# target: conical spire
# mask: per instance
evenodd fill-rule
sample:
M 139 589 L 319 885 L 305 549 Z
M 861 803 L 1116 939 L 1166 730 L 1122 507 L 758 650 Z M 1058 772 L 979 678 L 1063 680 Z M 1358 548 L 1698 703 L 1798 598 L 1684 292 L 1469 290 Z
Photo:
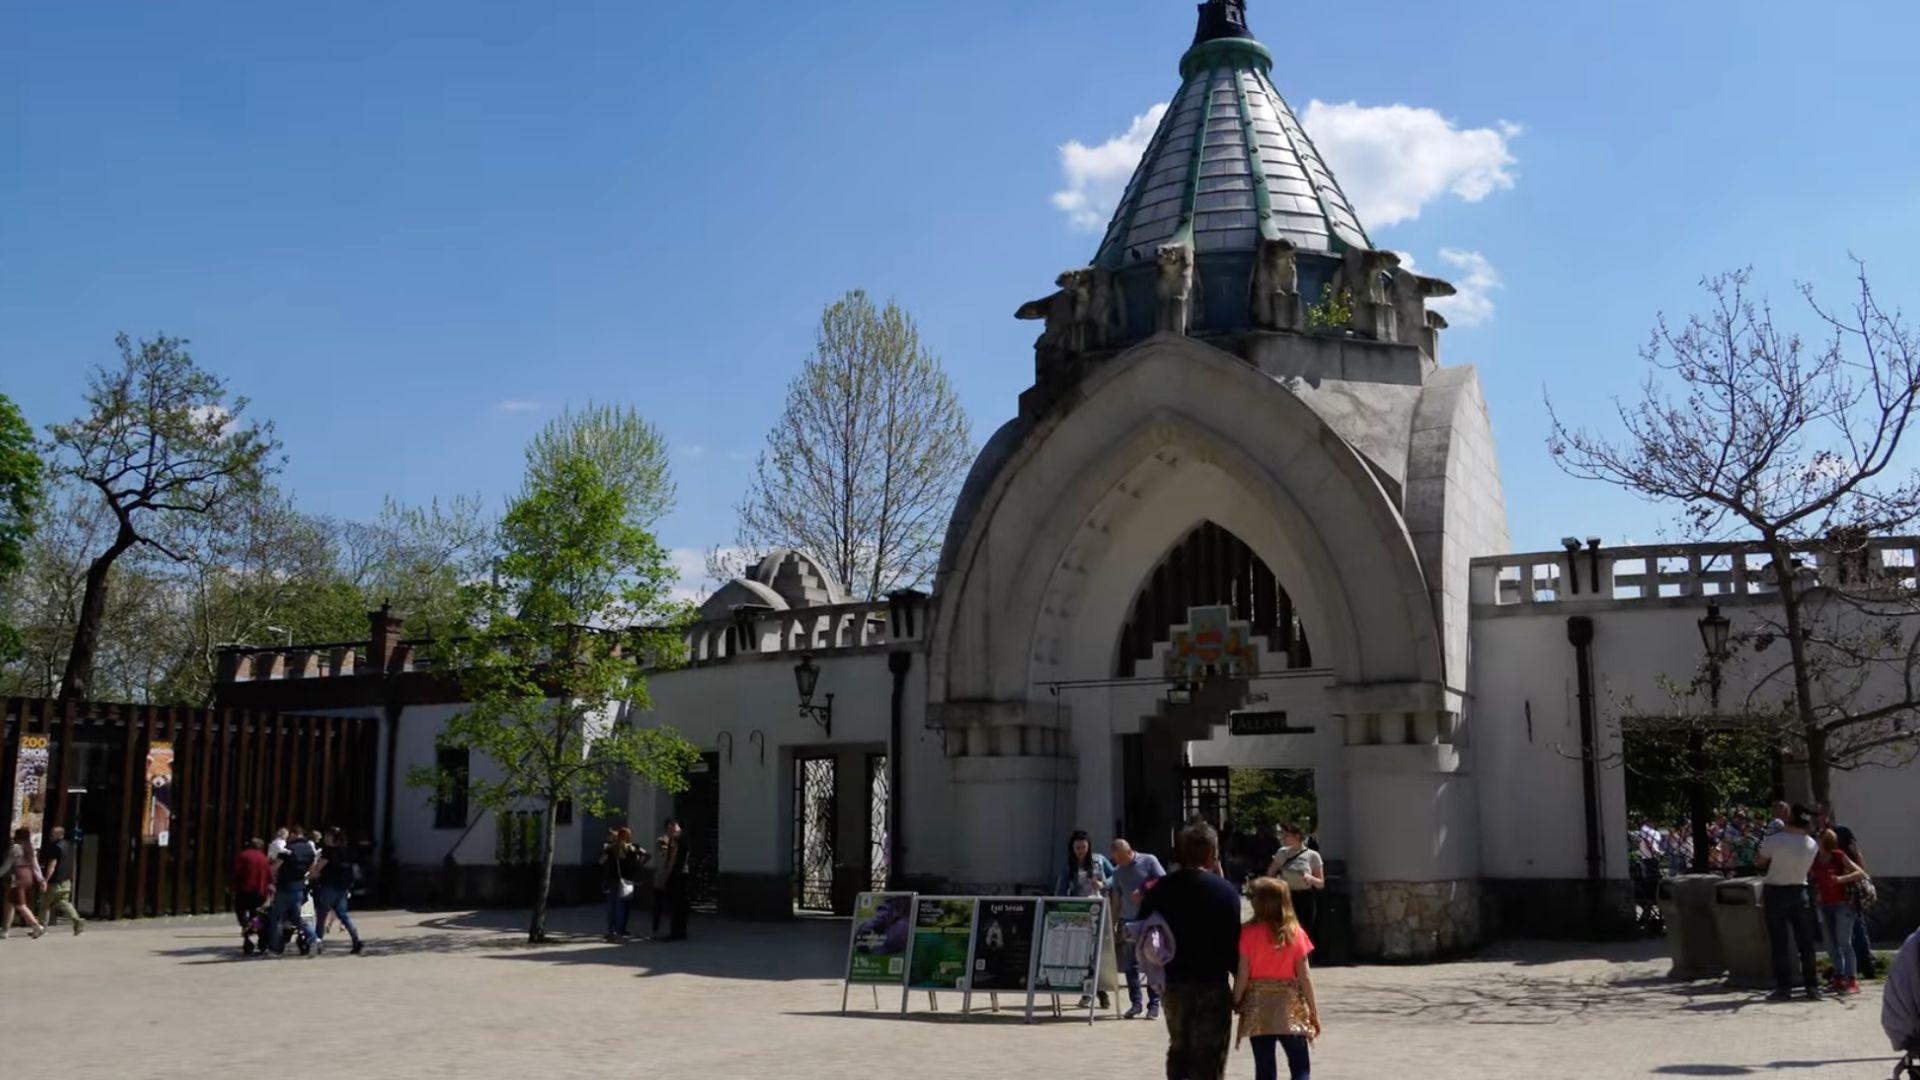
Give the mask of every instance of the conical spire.
M 1371 245 L 1352 208 L 1301 125 L 1270 80 L 1273 55 L 1253 37 L 1242 0 L 1209 0 L 1201 4 L 1194 43 L 1181 60 L 1182 84 L 1126 189 L 1094 262 L 1111 270 L 1152 261 L 1160 244 L 1186 241 L 1200 257 L 1221 253 L 1253 253 L 1262 238 L 1290 240 L 1301 251 L 1334 254 Z

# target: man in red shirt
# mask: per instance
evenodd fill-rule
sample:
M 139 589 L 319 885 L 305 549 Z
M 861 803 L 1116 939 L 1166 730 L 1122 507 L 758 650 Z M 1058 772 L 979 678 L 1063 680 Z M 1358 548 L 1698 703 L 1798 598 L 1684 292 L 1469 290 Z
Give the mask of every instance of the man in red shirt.
M 256 838 L 250 840 L 237 857 L 232 873 L 231 888 L 235 913 L 243 934 L 243 952 L 250 956 L 256 952 L 251 930 L 253 919 L 266 902 L 271 889 L 272 876 L 263 841 Z M 260 951 L 265 952 L 267 943 L 263 941 L 259 944 Z

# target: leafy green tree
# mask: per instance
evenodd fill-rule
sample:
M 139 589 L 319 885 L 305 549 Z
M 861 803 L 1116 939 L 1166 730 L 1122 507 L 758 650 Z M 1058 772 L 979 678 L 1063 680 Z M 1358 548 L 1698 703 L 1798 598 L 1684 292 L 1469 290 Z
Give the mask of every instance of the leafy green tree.
M 186 340 L 161 337 L 137 345 L 123 333 L 115 339 L 122 359 L 119 368 L 98 367 L 90 379 L 86 414 L 69 423 L 52 426 L 55 473 L 96 490 L 113 518 L 112 538 L 89 565 L 60 690 L 61 699 L 89 698 L 107 606 L 110 576 L 117 560 L 139 546 L 179 563 L 192 556 L 167 544 L 166 532 L 185 517 L 219 518 L 235 501 L 264 482 L 281 465 L 271 423 L 242 423 L 246 398 L 229 398 L 223 380 L 199 368 L 185 350 Z
M 952 507 L 973 460 L 969 421 L 938 359 L 922 344 L 913 318 L 892 302 L 881 309 L 857 289 L 823 311 L 813 354 L 788 389 L 786 410 L 770 432 L 740 511 L 739 549 L 754 554 L 791 546 L 820 560 L 854 596 L 870 599 L 931 579 Z
M 556 473 L 580 457 L 592 463 L 624 501 L 632 524 L 648 530 L 675 504 L 676 488 L 670 474 L 670 453 L 665 437 L 633 408 L 589 403 L 583 409 L 566 411 L 548 424 L 527 446 L 529 480 L 537 485 L 554 481 Z
M 44 467 L 38 455 L 32 430 L 14 403 L 5 394 L 0 394 L 0 587 L 25 569 L 28 542 L 34 533 L 44 494 Z M 16 630 L 0 616 L 0 662 L 19 655 L 20 639 Z
M 469 705 L 442 730 L 441 744 L 470 751 L 469 799 L 485 812 L 535 806 L 542 810 L 540 870 L 529 927 L 529 943 L 544 942 L 557 807 L 565 800 L 601 814 L 610 786 L 634 777 L 667 791 L 684 790 L 686 769 L 698 758 L 697 750 L 669 727 L 641 727 L 631 714 L 648 706 L 643 668 L 668 664 L 680 653 L 680 628 L 690 613 L 667 598 L 674 575 L 668 556 L 646 529 L 637 524 L 639 489 L 606 471 L 595 455 L 575 447 L 555 452 L 535 464 L 499 526 L 497 573 L 466 588 L 465 632 L 436 642 L 435 661 L 459 680 Z M 408 782 L 442 791 L 458 780 L 436 769 L 417 769 Z

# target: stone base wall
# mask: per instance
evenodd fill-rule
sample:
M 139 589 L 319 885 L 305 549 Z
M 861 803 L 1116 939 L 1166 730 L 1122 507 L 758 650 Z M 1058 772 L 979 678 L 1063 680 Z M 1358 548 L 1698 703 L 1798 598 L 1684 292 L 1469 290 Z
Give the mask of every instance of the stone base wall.
M 1352 888 L 1353 954 L 1356 959 L 1395 962 L 1428 961 L 1466 953 L 1477 947 L 1482 939 L 1480 882 L 1474 878 L 1434 882 L 1355 882 Z
M 1483 923 L 1488 937 L 1506 937 L 1574 940 L 1617 940 L 1635 935 L 1631 883 L 1625 880 L 1547 879 L 1482 879 Z
M 778 920 L 794 918 L 794 893 L 792 879 L 784 874 L 720 873 L 715 884 L 715 901 L 718 912 L 725 917 L 752 920 Z
M 395 869 L 390 901 L 402 906 L 427 908 L 446 907 L 519 907 L 531 905 L 536 889 L 538 867 L 516 866 L 433 866 L 403 865 Z M 554 866 L 550 889 L 550 906 L 567 906 L 601 902 L 603 897 L 596 866 Z

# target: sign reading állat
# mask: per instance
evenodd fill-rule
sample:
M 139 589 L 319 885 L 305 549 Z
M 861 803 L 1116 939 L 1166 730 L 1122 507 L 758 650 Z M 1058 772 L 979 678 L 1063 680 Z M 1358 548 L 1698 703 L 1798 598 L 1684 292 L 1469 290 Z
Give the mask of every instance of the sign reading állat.
M 1283 710 L 1263 710 L 1259 711 L 1236 711 L 1229 715 L 1230 734 L 1237 736 L 1298 734 L 1311 734 L 1315 730 L 1313 726 L 1294 726 L 1289 723 L 1287 713 Z

